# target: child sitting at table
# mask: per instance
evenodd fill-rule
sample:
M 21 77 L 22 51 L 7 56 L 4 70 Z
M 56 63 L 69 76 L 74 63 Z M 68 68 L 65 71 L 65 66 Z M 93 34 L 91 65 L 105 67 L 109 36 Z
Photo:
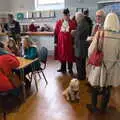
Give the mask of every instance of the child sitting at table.
M 11 38 L 10 38 L 8 42 L 7 48 L 8 46 L 8 51 L 16 55 L 17 56 L 21 55 L 20 54 L 20 50 L 19 52 L 18 47 L 16 44 L 15 40 Z
M 29 59 L 35 59 L 37 56 L 37 49 L 33 44 L 33 43 L 28 36 L 26 36 L 23 43 L 24 45 L 24 58 Z
M 12 90 L 20 86 L 21 82 L 18 78 L 16 74 L 13 74 L 13 69 L 16 69 L 20 64 L 17 58 L 15 58 L 17 57 L 13 55 L 7 51 L 6 50 L 6 49 L 3 43 L 0 42 L 0 92 Z
M 26 36 L 23 42 L 24 50 L 24 58 L 33 60 L 34 59 L 38 57 L 37 54 L 37 49 L 33 44 L 33 43 L 28 36 Z M 40 65 L 39 60 L 30 65 L 25 67 L 24 70 L 24 79 L 26 87 L 26 89 L 28 89 L 29 90 L 31 86 L 31 80 L 30 80 L 25 76 L 27 75 L 31 72 L 33 72 L 33 67 L 35 71 L 36 70 L 40 69 Z M 20 77 L 20 71 L 16 71 L 17 73 L 17 75 L 18 73 Z

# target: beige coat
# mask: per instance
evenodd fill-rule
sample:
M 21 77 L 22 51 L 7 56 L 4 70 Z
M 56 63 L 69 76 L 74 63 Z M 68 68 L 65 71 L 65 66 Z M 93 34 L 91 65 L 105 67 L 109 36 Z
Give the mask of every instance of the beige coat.
M 120 34 L 113 32 L 111 32 L 105 31 L 105 36 L 104 40 L 103 49 L 104 56 L 103 63 L 101 67 L 96 67 L 91 65 L 87 66 L 89 67 L 88 78 L 89 83 L 93 86 L 98 86 L 103 87 L 111 85 L 112 86 L 116 87 L 120 85 Z M 92 43 L 89 48 L 89 57 L 90 55 L 94 50 L 93 48 L 96 48 L 96 40 L 95 38 L 97 37 L 94 37 L 94 39 Z

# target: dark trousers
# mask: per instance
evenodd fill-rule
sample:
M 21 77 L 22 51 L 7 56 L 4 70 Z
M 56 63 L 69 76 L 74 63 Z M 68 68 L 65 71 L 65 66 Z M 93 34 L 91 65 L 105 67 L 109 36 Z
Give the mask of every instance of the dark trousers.
M 30 73 L 31 71 L 32 73 L 32 66 L 26 66 L 28 67 L 24 68 L 24 72 L 23 70 L 16 70 L 14 71 L 19 77 L 21 79 L 24 79 L 25 84 L 25 88 L 28 89 L 30 89 L 31 85 L 31 81 L 26 78 L 26 75 Z M 21 78 L 21 77 L 22 77 L 23 78 Z
M 76 58 L 76 64 L 77 72 L 77 76 L 78 80 L 85 80 L 86 78 L 86 57 L 82 57 L 80 58 Z
M 91 100 L 93 107 L 96 107 L 97 105 L 98 99 L 98 95 L 102 95 L 101 105 L 101 109 L 106 109 L 110 99 L 111 93 L 111 87 L 106 87 L 108 88 L 103 88 L 100 92 L 100 88 L 92 88 L 92 95 Z
M 68 69 L 71 73 L 73 67 L 73 63 L 71 62 L 61 62 L 61 69 L 62 71 L 66 71 L 66 63 L 68 63 Z
M 32 72 L 32 66 L 27 66 L 27 67 L 23 69 L 25 70 L 14 70 L 14 71 L 21 79 L 21 72 L 24 76 L 24 80 L 25 78 L 25 76 L 31 72 Z

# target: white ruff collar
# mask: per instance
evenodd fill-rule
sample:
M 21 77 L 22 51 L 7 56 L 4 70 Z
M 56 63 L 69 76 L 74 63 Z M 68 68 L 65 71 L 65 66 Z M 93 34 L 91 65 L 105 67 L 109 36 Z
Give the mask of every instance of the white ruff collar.
M 70 29 L 68 21 L 64 20 L 61 27 L 61 32 L 69 32 L 69 27 Z

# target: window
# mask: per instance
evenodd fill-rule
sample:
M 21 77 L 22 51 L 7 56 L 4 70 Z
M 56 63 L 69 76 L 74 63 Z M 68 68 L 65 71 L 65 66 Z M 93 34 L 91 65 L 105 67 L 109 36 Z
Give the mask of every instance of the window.
M 35 0 L 35 8 L 38 10 L 52 10 L 55 9 L 53 10 L 58 9 L 63 9 L 64 7 L 64 0 Z

